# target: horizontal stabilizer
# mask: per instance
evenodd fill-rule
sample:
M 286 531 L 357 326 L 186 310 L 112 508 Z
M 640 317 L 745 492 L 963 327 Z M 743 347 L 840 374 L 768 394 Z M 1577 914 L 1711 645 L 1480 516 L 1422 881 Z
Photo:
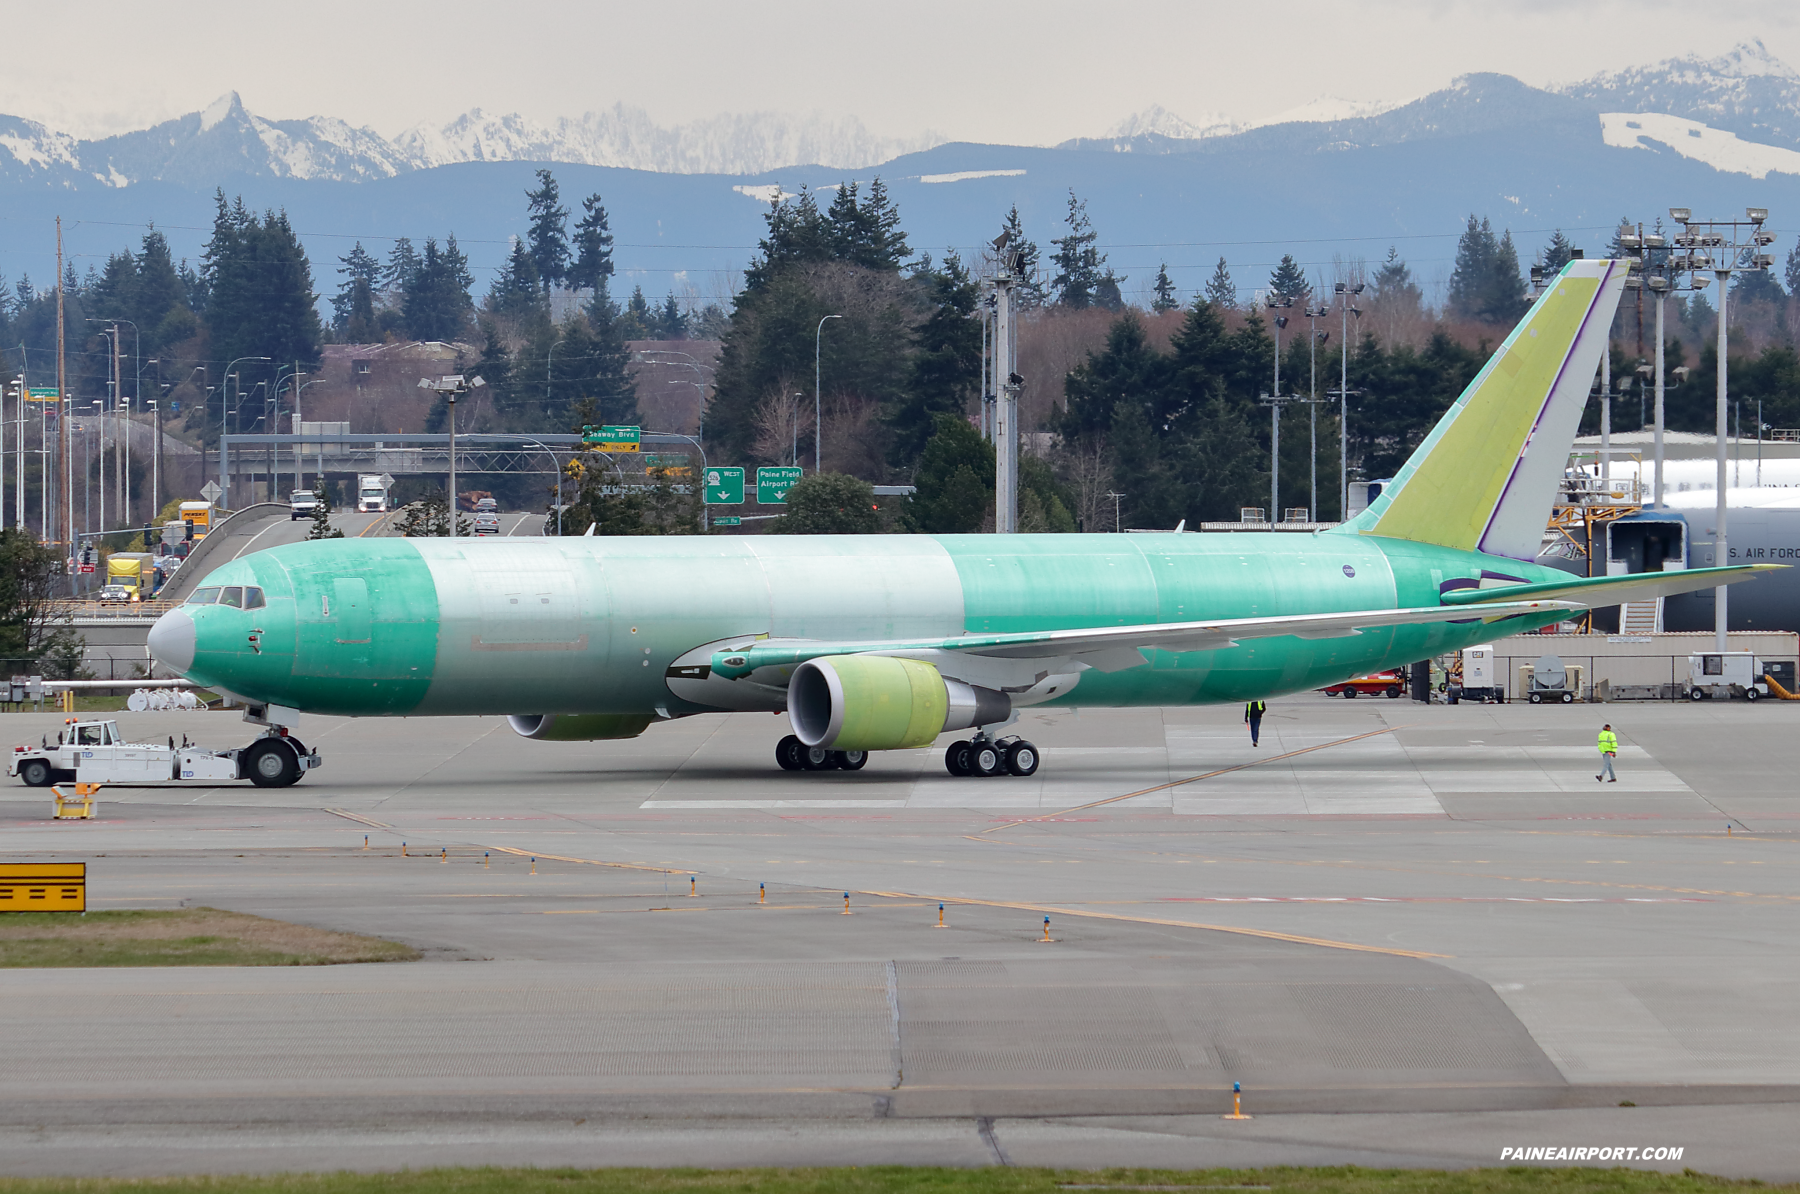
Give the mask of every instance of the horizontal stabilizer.
M 1587 578 L 1572 577 L 1567 580 L 1449 590 L 1440 599 L 1447 605 L 1462 607 L 1523 600 L 1555 600 L 1593 608 L 1681 594 L 1738 582 L 1787 565 L 1759 564 Z

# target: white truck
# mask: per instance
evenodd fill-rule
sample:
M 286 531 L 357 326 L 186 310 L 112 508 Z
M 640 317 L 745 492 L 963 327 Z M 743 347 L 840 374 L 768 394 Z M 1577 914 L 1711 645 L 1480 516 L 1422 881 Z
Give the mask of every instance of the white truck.
M 358 488 L 357 511 L 364 513 L 386 513 L 389 508 L 389 486 L 392 480 L 385 475 L 364 474 L 358 476 Z
M 39 748 L 14 746 L 7 773 L 36 788 L 67 781 L 137 785 L 191 782 L 212 783 L 247 779 L 259 787 L 283 787 L 297 782 L 304 773 L 321 765 L 320 756 L 288 733 L 287 728 L 275 725 L 245 748 L 212 751 L 188 743 L 185 736 L 179 748 L 171 737 L 166 745 L 125 742 L 114 720 L 85 720 L 69 718 L 54 746 L 44 738 Z
M 1689 655 L 1689 677 L 1686 696 L 1695 701 L 1711 698 L 1728 699 L 1740 694 L 1752 701 L 1771 695 L 1762 663 L 1749 651 L 1728 651 Z

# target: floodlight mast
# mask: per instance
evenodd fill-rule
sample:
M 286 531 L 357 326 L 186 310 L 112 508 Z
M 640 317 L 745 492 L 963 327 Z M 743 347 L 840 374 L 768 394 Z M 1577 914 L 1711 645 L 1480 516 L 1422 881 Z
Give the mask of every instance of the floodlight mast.
M 1018 396 L 1024 380 L 1012 369 L 1014 328 L 1013 291 L 1018 282 L 1018 250 L 1009 248 L 1010 236 L 1003 232 L 993 245 L 997 260 L 996 272 L 986 280 L 992 294 L 994 316 L 993 367 L 999 399 L 995 409 L 993 437 L 996 454 L 995 532 L 999 534 L 1017 534 L 1018 438 Z
M 1352 305 L 1354 298 L 1362 293 L 1366 284 L 1358 282 L 1354 287 L 1340 281 L 1334 285 L 1334 295 L 1341 308 L 1340 353 L 1340 521 L 1348 521 L 1347 428 L 1347 379 L 1348 317 L 1354 313 L 1360 320 L 1361 310 Z
M 455 403 L 457 395 L 487 385 L 481 376 L 466 379 L 462 374 L 444 376 L 436 380 L 420 377 L 419 388 L 431 389 L 445 396 L 448 407 L 448 532 L 449 537 L 458 537 Z
M 1767 208 L 1747 208 L 1743 220 L 1694 220 L 1690 208 L 1670 208 L 1670 217 L 1683 227 L 1667 260 L 1668 278 L 1689 277 L 1688 288 L 1699 289 L 1706 281 L 1703 275 L 1710 273 L 1719 283 L 1716 338 L 1715 473 L 1716 499 L 1712 564 L 1723 567 L 1730 563 L 1727 490 L 1728 390 L 1728 315 L 1730 275 L 1767 270 L 1773 263 L 1773 257 L 1763 251 L 1776 238 L 1764 228 L 1768 215 Z M 1715 649 L 1722 652 L 1727 648 L 1728 596 L 1725 585 L 1715 589 Z M 1661 303 L 1668 290 L 1658 291 L 1657 367 L 1658 425 L 1660 434 L 1663 383 L 1661 363 L 1663 344 Z M 1645 249 L 1641 232 L 1636 238 L 1634 256 L 1642 260 Z M 1658 451 L 1657 501 L 1661 506 L 1660 455 Z

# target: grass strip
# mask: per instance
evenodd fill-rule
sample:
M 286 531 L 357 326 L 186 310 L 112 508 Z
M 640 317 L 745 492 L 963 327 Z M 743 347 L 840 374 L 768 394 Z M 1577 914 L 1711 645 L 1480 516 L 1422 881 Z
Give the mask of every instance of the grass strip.
M 317 965 L 417 960 L 419 952 L 407 945 L 378 938 L 320 929 L 245 914 L 201 907 L 189 909 L 95 911 L 85 915 L 69 912 L 13 913 L 0 915 L 0 968 Z
M 570 1169 L 449 1168 L 389 1173 L 340 1173 L 156 1178 L 0 1179 L 0 1194 L 391 1194 L 1060 1194 L 1068 1190 L 1268 1191 L 1279 1194 L 1691 1194 L 1738 1190 L 1794 1191 L 1800 1187 L 1716 1178 L 1691 1171 L 1668 1174 L 1618 1168 L 1490 1168 L 1452 1171 L 1367 1169 L 1354 1167 L 1181 1171 L 1157 1170 L 1069 1171 L 989 1167 L 976 1169 L 877 1166 L 831 1168 L 707 1170 L 621 1168 Z

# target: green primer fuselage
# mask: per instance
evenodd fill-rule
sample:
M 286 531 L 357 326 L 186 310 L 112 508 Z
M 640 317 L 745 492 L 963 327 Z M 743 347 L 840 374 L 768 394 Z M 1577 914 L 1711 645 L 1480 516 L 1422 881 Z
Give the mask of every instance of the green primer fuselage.
M 1434 606 L 1447 582 L 1497 575 L 1527 581 L 1566 579 L 1566 574 L 1517 560 L 1384 537 L 1330 532 L 1318 534 L 1038 535 L 326 540 L 265 549 L 216 569 L 201 585 L 258 585 L 267 607 L 185 606 L 196 627 L 191 679 L 261 702 L 341 715 L 558 714 L 686 714 L 714 708 L 677 698 L 665 682 L 665 669 L 685 652 L 726 638 L 897 639 Z M 1505 620 L 1394 627 L 1333 639 L 1265 638 L 1210 652 L 1146 651 L 1146 665 L 1113 672 L 1089 670 L 1045 705 L 1146 706 L 1242 701 L 1301 691 L 1552 623 L 1559 613 Z

